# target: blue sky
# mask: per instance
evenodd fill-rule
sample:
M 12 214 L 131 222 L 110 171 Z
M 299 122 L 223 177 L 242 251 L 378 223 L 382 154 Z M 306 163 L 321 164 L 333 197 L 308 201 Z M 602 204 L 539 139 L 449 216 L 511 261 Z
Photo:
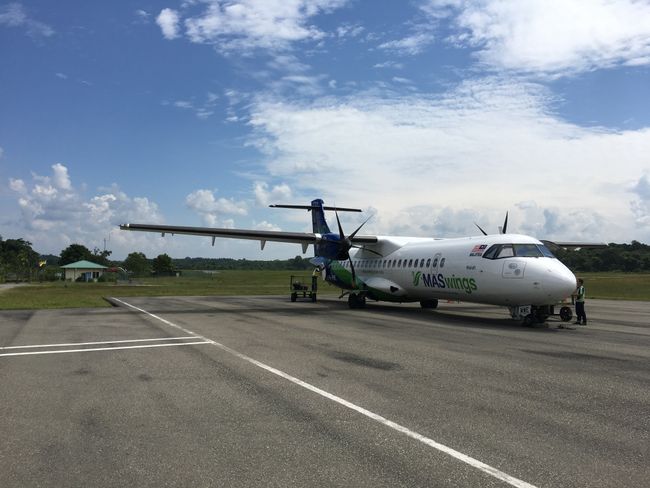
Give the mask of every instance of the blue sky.
M 138 250 L 152 257 L 163 252 L 176 256 L 283 258 L 301 253 L 298 245 L 268 245 L 262 253 L 257 243 L 220 240 L 213 249 L 209 239 L 120 232 L 116 225 L 128 222 L 309 231 L 309 217 L 302 212 L 268 209 L 268 203 L 307 203 L 316 196 L 341 206 L 358 206 L 374 216 L 363 230 L 368 233 L 448 237 L 475 234 L 474 222 L 495 231 L 509 210 L 510 230 L 546 239 L 650 242 L 650 2 L 629 0 L 414 0 L 410 1 L 310 0 L 170 0 L 166 1 L 62 2 L 32 1 L 0 3 L 0 235 L 5 238 L 25 237 L 41 252 L 57 254 L 72 242 L 112 250 L 116 259 Z M 345 215 L 344 226 L 353 230 L 362 217 Z

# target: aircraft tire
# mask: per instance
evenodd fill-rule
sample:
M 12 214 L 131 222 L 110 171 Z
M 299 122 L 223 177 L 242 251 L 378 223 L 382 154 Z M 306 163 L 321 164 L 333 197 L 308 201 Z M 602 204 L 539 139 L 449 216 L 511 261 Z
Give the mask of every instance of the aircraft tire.
M 571 308 L 567 306 L 563 306 L 560 310 L 559 314 L 562 321 L 566 322 L 570 321 L 573 317 L 573 314 Z
M 365 297 L 357 295 L 358 294 L 352 293 L 348 295 L 348 304 L 350 309 L 354 309 L 365 308 L 366 302 Z
M 426 300 L 420 301 L 421 308 L 428 309 L 433 309 L 437 308 L 438 304 L 438 299 L 432 299 L 430 300 Z
M 522 325 L 526 327 L 533 327 L 536 322 L 535 316 L 531 314 L 529 314 L 523 318 Z

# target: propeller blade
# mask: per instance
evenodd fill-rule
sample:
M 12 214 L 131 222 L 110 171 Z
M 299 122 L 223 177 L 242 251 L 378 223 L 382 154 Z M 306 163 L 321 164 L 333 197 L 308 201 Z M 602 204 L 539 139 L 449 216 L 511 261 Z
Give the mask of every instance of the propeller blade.
M 506 234 L 507 232 L 508 214 L 508 212 L 506 212 L 506 214 L 503 227 L 501 232 L 502 234 Z
M 341 240 L 345 240 L 345 237 L 344 232 L 342 228 L 338 214 L 337 210 L 335 213 L 338 226 L 339 234 Z
M 370 216 L 347 238 L 350 240 L 352 240 L 357 233 L 368 221 L 372 216 Z
M 476 227 L 481 231 L 483 235 L 487 236 L 488 234 L 476 223 L 475 222 Z
M 350 267 L 352 278 L 352 288 L 355 289 L 356 289 L 356 274 L 355 272 L 353 263 L 351 258 L 347 258 L 349 259 Z

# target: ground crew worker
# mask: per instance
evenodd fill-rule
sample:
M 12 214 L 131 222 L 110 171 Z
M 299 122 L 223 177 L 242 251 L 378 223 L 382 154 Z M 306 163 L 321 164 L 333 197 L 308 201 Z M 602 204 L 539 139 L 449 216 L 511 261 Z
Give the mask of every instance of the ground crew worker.
M 312 291 L 314 294 L 317 290 L 317 279 L 320 273 L 319 268 L 315 267 L 312 273 Z
M 585 291 L 584 282 L 582 278 L 577 279 L 577 287 L 575 293 L 575 300 L 576 320 L 575 324 L 580 325 L 587 325 L 587 319 L 585 311 Z

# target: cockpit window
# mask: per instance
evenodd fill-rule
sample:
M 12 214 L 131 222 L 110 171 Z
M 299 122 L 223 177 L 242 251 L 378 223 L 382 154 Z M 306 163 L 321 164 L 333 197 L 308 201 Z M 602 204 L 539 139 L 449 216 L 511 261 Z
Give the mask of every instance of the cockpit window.
M 514 247 L 516 256 L 529 257 L 541 257 L 542 253 L 535 244 L 515 244 Z
M 544 245 L 539 245 L 537 246 L 545 257 L 555 258 L 554 254 Z
M 497 244 L 492 246 L 484 253 L 482 257 L 488 259 L 498 259 L 512 257 L 545 257 L 556 258 L 549 249 L 542 245 L 532 243 L 530 244 Z
M 503 258 L 510 257 L 514 256 L 514 252 L 513 247 L 512 245 L 506 244 L 507 245 L 502 245 L 498 252 L 496 256 L 496 258 Z

